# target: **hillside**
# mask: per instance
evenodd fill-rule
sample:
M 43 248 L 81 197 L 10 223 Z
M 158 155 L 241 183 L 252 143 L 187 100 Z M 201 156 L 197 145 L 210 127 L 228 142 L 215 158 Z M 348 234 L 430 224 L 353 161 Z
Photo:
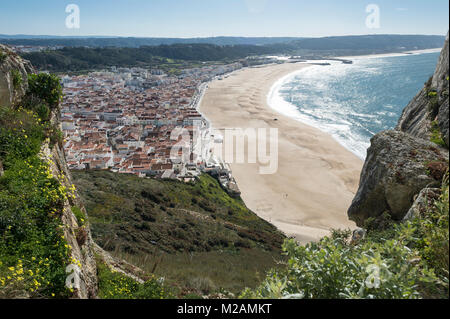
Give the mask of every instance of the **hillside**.
M 195 294 L 199 295 L 216 292 L 222 288 L 237 294 L 246 287 L 255 287 L 258 283 L 258 273 L 262 274 L 276 265 L 276 261 L 281 260 L 281 247 L 284 237 L 271 225 L 258 217 L 246 208 L 242 200 L 229 197 L 214 178 L 204 174 L 195 184 L 185 184 L 177 181 L 146 179 L 103 171 L 73 171 L 74 182 L 78 189 L 88 212 L 94 240 L 107 251 L 159 276 L 165 277 L 182 294 Z
M 264 45 L 255 45 L 253 40 L 237 40 L 231 44 L 226 42 L 219 44 L 218 38 L 194 39 L 190 42 L 183 40 L 166 41 L 159 45 L 148 44 L 142 39 L 134 39 L 139 45 L 125 45 L 124 42 L 134 43 L 132 39 L 62 39 L 0 40 L 2 42 L 13 44 L 44 45 L 65 45 L 62 49 L 28 53 L 23 54 L 24 58 L 31 61 L 34 66 L 41 70 L 48 70 L 54 72 L 62 72 L 101 69 L 113 66 L 130 67 L 140 66 L 153 67 L 170 67 L 171 63 L 194 62 L 228 61 L 232 60 L 243 59 L 249 56 L 282 54 L 295 55 L 301 55 L 311 58 L 358 55 L 398 52 L 434 48 L 440 47 L 445 38 L 441 36 L 399 35 L 369 35 L 367 36 L 358 36 L 336 37 L 301 39 L 284 39 L 280 42 L 266 40 Z M 100 45 L 104 42 L 112 42 L 110 46 Z

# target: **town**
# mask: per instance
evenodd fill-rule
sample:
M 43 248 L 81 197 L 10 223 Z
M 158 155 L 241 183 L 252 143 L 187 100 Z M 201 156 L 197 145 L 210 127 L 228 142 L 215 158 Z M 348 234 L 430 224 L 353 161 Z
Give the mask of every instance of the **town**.
M 193 181 L 198 175 L 207 172 L 218 178 L 222 186 L 233 194 L 239 192 L 228 165 L 214 156 L 213 151 L 216 143 L 220 143 L 221 138 L 213 133 L 208 122 L 197 110 L 208 82 L 215 78 L 221 79 L 229 73 L 243 68 L 241 62 L 227 65 L 214 65 L 182 70 L 180 75 L 167 75 L 161 69 L 121 68 L 112 67 L 110 71 L 92 72 L 87 75 L 71 76 L 66 75 L 62 79 L 65 96 L 61 111 L 61 121 L 65 138 L 64 145 L 69 168 L 75 170 L 91 169 L 108 170 L 145 177 L 175 179 L 186 182 Z

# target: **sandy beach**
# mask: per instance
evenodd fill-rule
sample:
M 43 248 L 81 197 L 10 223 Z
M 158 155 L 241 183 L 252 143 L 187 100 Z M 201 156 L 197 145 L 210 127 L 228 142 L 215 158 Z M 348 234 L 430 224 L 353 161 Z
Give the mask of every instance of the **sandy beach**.
M 318 240 L 329 233 L 331 228 L 354 228 L 355 224 L 348 220 L 346 212 L 356 192 L 363 163 L 358 157 L 343 147 L 329 135 L 317 129 L 282 115 L 269 107 L 267 103 L 267 95 L 275 82 L 284 76 L 309 66 L 304 64 L 283 64 L 241 70 L 222 80 L 214 80 L 209 86 L 201 102 L 199 110 L 211 123 L 215 129 L 232 128 L 279 128 L 279 150 L 278 171 L 272 175 L 260 175 L 258 164 L 231 164 L 233 174 L 242 193 L 242 197 L 248 207 L 261 217 L 275 225 L 288 236 L 292 236 L 302 243 Z

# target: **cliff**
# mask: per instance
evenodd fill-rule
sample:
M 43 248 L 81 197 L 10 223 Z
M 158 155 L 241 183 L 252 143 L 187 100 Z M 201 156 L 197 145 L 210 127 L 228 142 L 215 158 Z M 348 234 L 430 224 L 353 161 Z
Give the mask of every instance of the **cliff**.
M 448 120 L 449 112 L 448 90 L 449 86 L 449 41 L 448 34 L 434 74 L 419 93 L 413 99 L 404 110 L 395 130 L 382 132 L 373 137 L 361 175 L 359 188 L 351 206 L 348 211 L 349 218 L 362 227 L 369 218 L 377 218 L 387 213 L 395 220 L 402 220 L 413 205 L 419 193 L 426 188 L 440 187 L 443 177 L 448 169 L 449 124 Z
M 28 87 L 26 81 L 21 80 L 26 78 L 28 73 L 32 73 L 33 69 L 30 63 L 14 53 L 7 47 L 0 44 L 0 105 L 5 106 L 10 106 L 18 102 L 25 93 Z
M 72 185 L 70 173 L 66 164 L 62 144 L 51 140 L 57 135 L 59 108 L 55 107 L 47 116 L 48 120 L 44 129 L 48 134 L 47 138 L 42 140 L 37 158 L 39 158 L 48 170 L 48 179 L 58 183 L 57 187 L 61 190 L 62 195 L 54 204 L 46 208 L 57 212 L 64 239 L 64 244 L 68 246 L 67 257 L 68 262 L 79 266 L 80 288 L 72 290 L 71 298 L 94 298 L 97 294 L 97 272 L 93 249 L 93 242 L 88 224 L 81 221 L 80 216 L 76 216 L 74 212 L 79 212 L 85 217 L 86 212 Z M 34 72 L 32 66 L 26 61 L 22 59 L 5 46 L 0 46 L 0 106 L 14 117 L 20 118 L 20 123 L 26 126 L 25 121 L 31 118 L 22 118 L 33 113 L 29 111 L 22 111 L 22 105 L 28 104 L 26 108 L 33 108 L 35 104 L 44 103 L 34 98 L 30 101 L 25 101 L 28 89 L 28 75 Z M 22 160 L 21 156 L 11 156 L 12 150 L 4 146 L 0 155 L 0 163 L 3 156 L 12 172 L 14 166 Z M 33 185 L 33 182 L 38 181 L 37 176 L 33 181 L 23 186 L 41 190 L 45 186 Z M 40 129 L 40 124 L 30 121 L 30 131 Z M 26 149 L 27 140 L 32 139 L 31 134 L 23 136 L 25 145 L 21 146 Z M 27 131 L 27 127 L 12 127 L 13 132 L 22 130 Z M 8 168 L 2 169 L 1 175 L 8 175 Z M 29 265 L 29 273 L 33 272 L 33 265 Z M 0 214 L 1 216 L 7 211 L 7 207 Z M 30 264 L 37 258 L 32 256 Z M 24 296 L 33 298 L 30 294 Z M 41 247 L 35 246 L 36 251 Z M 38 122 L 45 122 L 43 118 Z M 32 208 L 33 212 L 39 208 Z M 35 227 L 39 227 L 38 221 Z M 26 261 L 27 256 L 23 255 Z M 27 161 L 31 161 L 28 156 Z M 0 191 L 4 187 L 0 186 Z M 16 177 L 15 181 L 20 180 Z

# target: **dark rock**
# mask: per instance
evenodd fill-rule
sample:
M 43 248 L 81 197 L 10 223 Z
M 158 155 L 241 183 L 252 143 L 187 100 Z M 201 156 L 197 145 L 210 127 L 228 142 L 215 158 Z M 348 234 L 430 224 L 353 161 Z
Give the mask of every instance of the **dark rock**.
M 445 40 L 444 46 L 441 53 L 432 81 L 432 87 L 435 88 L 439 93 L 447 89 L 448 91 L 448 82 L 447 78 L 449 75 L 449 35 L 447 32 L 446 42 Z
M 0 44 L 0 55 L 3 57 L 0 64 L 0 106 L 10 106 L 18 103 L 26 93 L 28 86 L 27 78 L 29 74 L 35 72 L 30 62 L 23 59 L 18 55 L 13 52 L 10 48 L 4 45 Z M 14 72 L 21 78 L 20 83 L 14 84 Z
M 441 191 L 439 188 L 424 188 L 417 197 L 410 209 L 404 218 L 403 221 L 411 220 L 415 218 L 419 217 L 425 213 L 430 207 L 430 203 L 432 203 L 440 197 Z
M 448 98 L 449 92 L 449 34 L 447 34 L 446 42 L 442 51 L 439 60 L 435 73 L 432 80 L 432 85 L 439 93 L 439 103 L 440 105 L 437 119 L 439 126 L 441 132 L 444 140 L 448 148 L 449 144 L 449 102 Z
M 438 118 L 438 122 L 440 130 L 442 134 L 443 139 L 447 146 L 448 147 L 450 146 L 449 141 L 449 102 L 448 95 L 447 97 L 442 104 L 439 109 Z
M 396 131 L 385 131 L 373 137 L 371 146 L 368 151 L 368 155 L 361 175 L 360 186 L 355 198 L 348 212 L 349 218 L 357 223 L 359 227 L 364 227 L 364 221 L 371 217 L 377 217 L 388 211 L 394 220 L 402 220 L 407 213 L 414 201 L 414 197 L 425 187 L 440 186 L 442 180 L 437 180 L 429 174 L 427 164 L 433 162 L 440 162 L 448 164 L 448 151 L 438 147 L 433 143 L 420 139 L 415 138 L 405 133 Z
M 437 121 L 444 140 L 448 148 L 449 145 L 449 104 L 448 100 L 449 88 L 449 47 L 448 38 L 448 34 L 438 62 L 434 75 L 421 91 L 417 94 L 404 110 L 400 118 L 396 129 L 407 133 L 415 137 L 421 138 L 426 140 L 430 140 L 431 134 L 431 123 L 436 120 Z M 436 92 L 436 98 L 427 95 L 431 92 Z
M 407 133 L 415 137 L 421 138 L 429 141 L 431 135 L 430 134 L 431 121 L 428 115 L 428 105 L 429 101 L 426 88 L 423 88 L 411 101 L 404 110 L 399 120 L 396 130 L 402 131 Z

